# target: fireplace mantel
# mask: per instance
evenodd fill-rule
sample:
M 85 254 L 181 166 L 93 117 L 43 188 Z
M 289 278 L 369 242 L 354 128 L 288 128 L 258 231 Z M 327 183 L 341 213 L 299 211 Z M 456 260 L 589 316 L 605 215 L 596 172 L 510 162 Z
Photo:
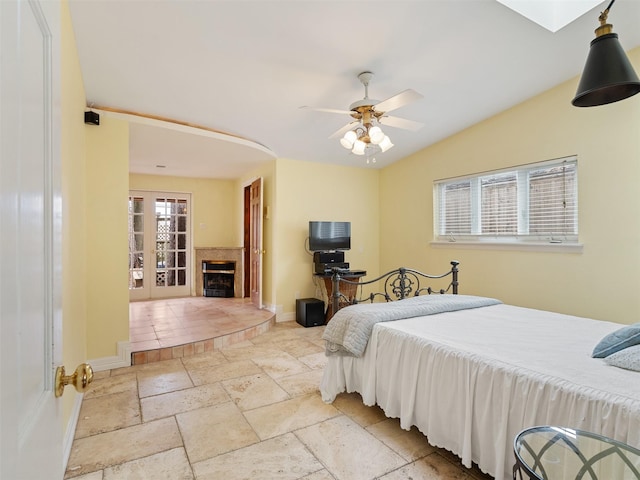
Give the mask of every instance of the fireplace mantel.
M 234 296 L 242 298 L 244 295 L 243 288 L 244 284 L 243 280 L 244 268 L 244 247 L 195 247 L 195 267 L 196 271 L 195 280 L 195 296 L 203 296 L 203 286 L 202 261 L 215 261 L 226 260 L 235 262 Z

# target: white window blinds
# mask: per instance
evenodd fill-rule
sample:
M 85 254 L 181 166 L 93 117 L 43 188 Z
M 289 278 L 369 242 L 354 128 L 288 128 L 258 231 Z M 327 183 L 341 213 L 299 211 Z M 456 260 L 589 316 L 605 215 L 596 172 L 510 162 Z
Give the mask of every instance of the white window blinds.
M 436 240 L 454 241 L 458 239 L 477 240 L 494 238 L 504 241 L 527 241 L 578 242 L 577 169 L 577 157 L 570 157 L 472 176 L 434 182 L 434 211 Z
M 461 182 L 447 184 L 442 186 L 443 205 L 442 223 L 441 221 L 442 230 L 448 234 L 467 234 L 471 232 L 471 218 L 472 214 L 471 205 L 471 181 L 463 181 Z

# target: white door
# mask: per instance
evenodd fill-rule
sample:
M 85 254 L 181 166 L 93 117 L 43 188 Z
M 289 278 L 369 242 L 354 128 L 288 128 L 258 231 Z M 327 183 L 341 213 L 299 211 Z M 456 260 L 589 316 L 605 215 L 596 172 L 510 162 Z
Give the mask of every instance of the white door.
M 191 272 L 190 195 L 173 193 L 157 192 L 131 191 L 129 197 L 129 278 L 130 300 L 137 300 L 153 298 L 163 298 L 190 295 Z
M 63 471 L 61 400 L 55 398 L 53 391 L 55 369 L 61 358 L 61 212 L 60 183 L 60 3 L 49 1 L 0 0 L 0 320 L 1 375 L 0 380 L 0 479 L 62 479 Z

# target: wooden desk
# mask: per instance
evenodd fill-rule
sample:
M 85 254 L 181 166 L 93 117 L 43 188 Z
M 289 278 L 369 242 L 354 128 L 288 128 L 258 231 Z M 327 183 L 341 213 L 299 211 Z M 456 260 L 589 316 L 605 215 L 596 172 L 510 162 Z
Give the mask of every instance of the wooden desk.
M 329 273 L 324 274 L 314 274 L 318 277 L 323 279 L 328 301 L 328 305 L 325 317 L 325 323 L 328 323 L 334 314 L 333 303 L 333 274 Z M 339 307 L 338 309 L 351 304 L 357 293 L 358 284 L 341 282 L 339 288 L 340 292 L 347 300 L 341 298 L 339 302 Z M 350 282 L 359 282 L 360 278 L 366 275 L 366 272 L 360 271 L 356 274 L 351 274 L 347 272 L 340 274 L 340 279 L 349 281 Z

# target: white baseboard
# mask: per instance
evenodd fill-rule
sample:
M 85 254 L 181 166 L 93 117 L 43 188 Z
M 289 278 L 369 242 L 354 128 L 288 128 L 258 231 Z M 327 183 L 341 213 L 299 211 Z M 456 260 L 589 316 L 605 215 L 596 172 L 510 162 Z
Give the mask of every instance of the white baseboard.
M 282 305 L 278 305 L 263 303 L 262 308 L 267 310 L 275 314 L 276 319 L 276 323 L 290 321 L 295 319 L 295 312 L 284 313 Z
M 277 313 L 276 307 L 272 304 L 263 303 L 261 308 L 269 311 L 273 313 Z
M 278 323 L 283 322 L 294 321 L 296 316 L 294 312 L 289 312 L 287 313 L 280 313 L 276 315 L 276 322 Z
M 73 442 L 78 421 L 83 398 L 85 394 L 76 394 L 74 403 L 70 417 L 68 422 L 63 441 L 63 471 L 66 471 L 67 468 Z
M 89 363 L 94 371 L 103 371 L 118 368 L 131 366 L 131 346 L 129 341 L 117 342 L 117 356 L 106 357 L 90 360 Z

